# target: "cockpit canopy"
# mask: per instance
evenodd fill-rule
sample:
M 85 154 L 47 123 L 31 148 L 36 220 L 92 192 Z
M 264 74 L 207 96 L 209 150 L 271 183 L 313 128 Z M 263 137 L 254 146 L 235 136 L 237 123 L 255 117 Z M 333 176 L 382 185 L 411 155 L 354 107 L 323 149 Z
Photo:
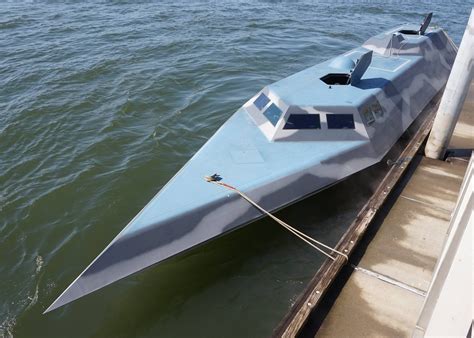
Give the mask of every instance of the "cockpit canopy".
M 377 100 L 365 105 L 362 118 L 357 107 L 314 107 L 310 106 L 304 107 L 286 104 L 267 88 L 256 95 L 243 106 L 266 137 L 271 141 L 300 141 L 343 140 L 360 140 L 369 138 L 366 128 L 384 116 L 383 111 Z

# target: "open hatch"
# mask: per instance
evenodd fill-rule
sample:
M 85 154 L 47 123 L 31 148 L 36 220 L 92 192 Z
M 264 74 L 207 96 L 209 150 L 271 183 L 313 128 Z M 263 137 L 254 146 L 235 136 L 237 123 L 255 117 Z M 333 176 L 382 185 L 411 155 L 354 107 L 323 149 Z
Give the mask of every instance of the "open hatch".
M 368 68 L 372 60 L 373 51 L 368 51 L 362 55 L 357 61 L 353 69 L 349 69 L 349 73 L 330 73 L 321 77 L 320 80 L 329 85 L 344 85 L 355 84 L 359 82 L 361 78 Z
M 398 31 L 399 33 L 407 35 L 424 35 L 425 32 L 429 25 L 429 24 L 431 21 L 433 13 L 431 12 L 426 16 L 424 20 L 421 24 L 419 29 L 418 30 L 404 29 Z

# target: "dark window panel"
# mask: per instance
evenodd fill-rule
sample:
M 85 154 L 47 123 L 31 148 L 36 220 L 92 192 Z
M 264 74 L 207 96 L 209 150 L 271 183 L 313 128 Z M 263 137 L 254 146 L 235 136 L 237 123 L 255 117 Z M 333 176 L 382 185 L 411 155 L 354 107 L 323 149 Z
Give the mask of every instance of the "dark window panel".
M 355 129 L 355 127 L 354 118 L 352 114 L 326 114 L 328 129 Z
M 293 114 L 289 116 L 289 117 L 283 129 L 321 129 L 320 118 L 319 114 Z

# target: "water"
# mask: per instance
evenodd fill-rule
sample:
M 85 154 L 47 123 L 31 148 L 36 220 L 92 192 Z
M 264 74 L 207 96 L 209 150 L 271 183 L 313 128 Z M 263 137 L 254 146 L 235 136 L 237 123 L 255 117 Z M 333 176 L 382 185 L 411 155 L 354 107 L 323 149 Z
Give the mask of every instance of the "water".
M 322 262 L 322 258 L 269 220 L 262 220 L 182 256 L 133 276 L 48 315 L 40 314 L 235 110 L 263 86 L 361 44 L 368 37 L 403 22 L 419 22 L 424 13 L 434 10 L 433 23 L 445 27 L 456 43 L 460 41 L 472 2 L 394 2 L 379 1 L 322 3 L 317 1 L 217 2 L 178 3 L 169 2 L 130 4 L 119 2 L 74 4 L 46 3 L 0 3 L 0 130 L 0 337 L 187 337 L 260 337 L 269 335 Z M 371 183 L 380 177 L 380 172 L 369 171 L 279 213 L 282 218 L 330 244 L 335 244 L 371 190 Z

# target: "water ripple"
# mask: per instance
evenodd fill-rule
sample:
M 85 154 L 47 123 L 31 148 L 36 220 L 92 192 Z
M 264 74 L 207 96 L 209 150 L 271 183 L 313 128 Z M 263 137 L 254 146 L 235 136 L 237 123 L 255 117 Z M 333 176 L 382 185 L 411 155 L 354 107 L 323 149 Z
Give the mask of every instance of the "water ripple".
M 267 336 L 310 277 L 312 268 L 321 262 L 265 220 L 193 253 L 135 277 L 134 283 L 121 283 L 70 307 L 47 316 L 40 313 L 78 274 L 237 108 L 263 86 L 356 46 L 372 35 L 406 21 L 419 22 L 424 12 L 435 11 L 433 23 L 446 28 L 458 44 L 471 6 L 466 2 L 421 1 L 416 3 L 382 1 L 358 2 L 336 1 L 330 4 L 322 1 L 252 1 L 206 2 L 193 0 L 183 4 L 169 1 L 136 3 L 122 2 L 84 3 L 1 3 L 0 38 L 0 232 L 0 337 L 107 336 L 220 336 L 223 331 L 235 336 Z M 327 218 L 318 218 L 308 225 L 308 229 L 332 229 L 317 235 L 328 236 L 334 232 L 334 224 L 350 216 L 329 215 L 327 201 L 316 200 L 316 208 Z M 196 332 L 211 317 L 215 331 Z M 246 322 L 246 326 L 235 325 L 237 318 Z M 304 205 L 292 209 L 304 214 Z M 349 209 L 336 195 L 333 200 Z

